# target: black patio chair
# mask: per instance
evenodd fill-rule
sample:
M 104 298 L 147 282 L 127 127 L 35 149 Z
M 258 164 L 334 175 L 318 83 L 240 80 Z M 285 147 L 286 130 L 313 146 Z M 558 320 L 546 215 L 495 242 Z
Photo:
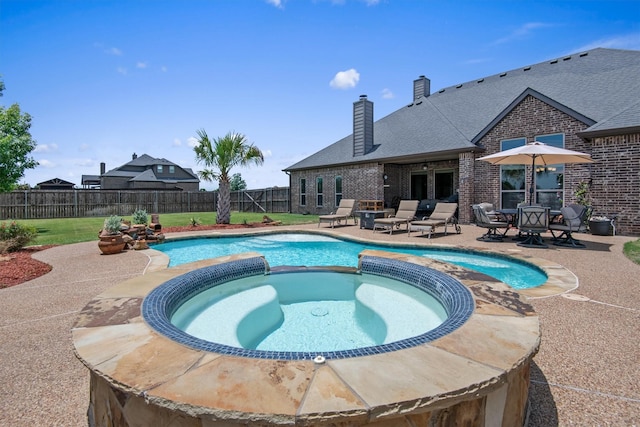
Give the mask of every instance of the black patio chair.
M 587 231 L 587 221 L 590 209 L 587 207 L 579 205 L 569 205 L 571 206 L 561 208 L 562 222 L 558 223 L 553 223 L 549 225 L 549 229 L 553 235 L 554 245 L 578 248 L 585 248 L 586 246 L 578 240 L 573 237 L 573 233 Z M 557 231 L 561 234 L 556 235 Z
M 549 229 L 549 207 L 529 206 L 523 206 L 518 209 L 518 230 L 526 235 L 524 239 L 516 244 L 524 247 L 547 248 L 549 246 L 543 242 L 541 234 Z
M 476 226 L 482 227 L 487 229 L 487 232 L 476 239 L 480 241 L 501 241 L 510 228 L 511 224 L 506 221 L 492 220 L 482 206 L 478 205 L 472 205 L 476 222 Z M 503 232 L 498 232 L 499 229 L 504 230 Z

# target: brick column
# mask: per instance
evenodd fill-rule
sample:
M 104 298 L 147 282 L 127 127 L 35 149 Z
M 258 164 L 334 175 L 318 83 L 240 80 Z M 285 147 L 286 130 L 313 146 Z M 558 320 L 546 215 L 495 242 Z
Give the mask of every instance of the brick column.
M 475 154 L 470 152 L 459 153 L 459 187 L 458 185 L 459 197 L 459 222 L 465 224 L 471 223 L 473 219 L 472 210 L 471 206 L 473 202 L 475 161 Z

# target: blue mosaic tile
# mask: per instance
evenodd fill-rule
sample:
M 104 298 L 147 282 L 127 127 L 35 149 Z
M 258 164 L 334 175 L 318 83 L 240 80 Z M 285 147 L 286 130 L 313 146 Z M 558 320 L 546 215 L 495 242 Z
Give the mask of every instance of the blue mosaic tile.
M 261 256 L 207 267 L 189 272 L 168 281 L 153 290 L 144 300 L 142 306 L 142 314 L 147 323 L 159 333 L 177 342 L 195 349 L 236 356 L 263 359 L 294 360 L 311 360 L 319 354 L 306 352 L 266 351 L 238 348 L 207 341 L 187 334 L 170 323 L 170 318 L 182 303 L 202 291 L 229 281 L 260 274 L 264 274 L 269 270 L 266 262 Z M 362 272 L 398 280 L 416 287 L 429 294 L 441 303 L 449 316 L 441 325 L 421 335 L 382 345 L 338 351 L 322 352 L 325 359 L 334 359 L 367 356 L 400 350 L 420 345 L 440 338 L 455 330 L 466 322 L 473 312 L 475 305 L 469 290 L 453 277 L 428 267 L 386 258 L 363 256 L 360 263 Z

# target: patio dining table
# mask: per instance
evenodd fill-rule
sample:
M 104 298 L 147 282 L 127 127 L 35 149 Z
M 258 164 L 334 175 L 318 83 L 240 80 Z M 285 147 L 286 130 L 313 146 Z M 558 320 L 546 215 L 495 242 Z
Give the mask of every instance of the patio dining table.
M 517 227 L 518 219 L 518 208 L 505 208 L 503 209 L 499 209 L 495 211 L 498 214 L 504 218 L 504 220 L 510 223 L 512 227 Z M 552 223 L 558 220 L 558 219 L 561 214 L 561 210 L 553 210 L 549 208 L 549 223 Z

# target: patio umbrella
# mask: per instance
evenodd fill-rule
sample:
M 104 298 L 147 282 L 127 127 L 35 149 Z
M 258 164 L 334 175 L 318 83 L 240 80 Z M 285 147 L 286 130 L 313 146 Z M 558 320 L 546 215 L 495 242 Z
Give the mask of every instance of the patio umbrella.
M 589 163 L 594 161 L 589 154 L 579 152 L 551 146 L 537 141 L 528 144 L 486 156 L 476 159 L 499 165 L 532 165 L 529 204 L 533 204 L 534 188 L 535 170 L 538 165 L 547 165 L 565 163 Z

